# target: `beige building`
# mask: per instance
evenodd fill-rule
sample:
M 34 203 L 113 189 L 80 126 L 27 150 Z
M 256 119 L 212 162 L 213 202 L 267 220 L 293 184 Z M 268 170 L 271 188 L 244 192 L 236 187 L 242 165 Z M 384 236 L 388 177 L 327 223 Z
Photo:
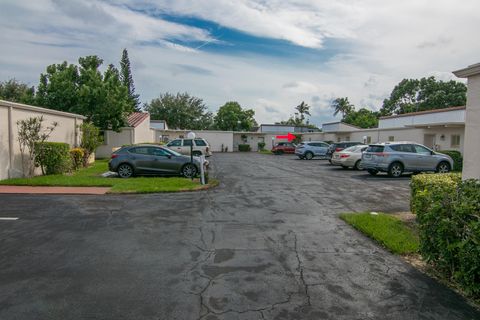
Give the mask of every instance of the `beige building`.
M 127 119 L 128 126 L 121 128 L 119 132 L 108 130 L 104 131 L 104 139 L 103 143 L 96 151 L 96 158 L 107 158 L 111 156 L 112 151 L 124 145 L 128 145 L 142 143 L 150 143 L 155 141 L 154 136 L 154 130 L 150 128 L 150 117 L 149 113 L 135 112 L 130 115 Z
M 308 141 L 316 140 L 337 142 L 344 141 L 357 141 L 365 143 L 373 143 L 391 141 L 412 141 L 420 143 L 436 150 L 456 150 L 463 153 L 464 148 L 465 128 L 465 107 L 453 107 L 442 109 L 425 111 L 380 118 L 378 128 L 368 129 L 364 129 L 344 123 L 338 122 L 327 123 L 323 125 L 321 133 L 303 133 L 303 140 Z
M 457 77 L 466 78 L 468 79 L 467 88 L 467 104 L 466 113 L 465 136 L 465 144 L 463 178 L 467 179 L 471 178 L 480 179 L 480 167 L 479 163 L 480 155 L 480 62 L 460 70 L 454 71 L 454 73 Z
M 4 179 L 23 176 L 22 161 L 18 137 L 17 121 L 39 116 L 43 116 L 44 119 L 43 126 L 49 126 L 56 121 L 58 125 L 49 137 L 48 141 L 68 143 L 71 147 L 78 146 L 80 140 L 80 134 L 78 126 L 86 118 L 80 115 L 27 105 L 0 100 L 0 179 Z

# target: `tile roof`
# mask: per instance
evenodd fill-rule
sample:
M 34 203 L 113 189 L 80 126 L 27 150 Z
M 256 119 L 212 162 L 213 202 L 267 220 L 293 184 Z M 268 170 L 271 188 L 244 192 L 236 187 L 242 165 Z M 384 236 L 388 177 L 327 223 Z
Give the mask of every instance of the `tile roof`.
M 127 121 L 129 127 L 136 127 L 149 117 L 149 113 L 135 112 L 128 116 Z

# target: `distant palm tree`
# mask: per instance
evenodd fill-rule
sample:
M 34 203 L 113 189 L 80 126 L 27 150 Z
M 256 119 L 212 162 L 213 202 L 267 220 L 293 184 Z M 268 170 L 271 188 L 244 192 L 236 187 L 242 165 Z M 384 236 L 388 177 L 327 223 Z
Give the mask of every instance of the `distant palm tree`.
M 346 115 L 354 110 L 354 105 L 349 102 L 348 97 L 344 97 L 346 98 L 337 98 L 332 102 L 331 107 L 334 108 L 334 116 L 335 116 L 340 113 L 342 114 L 342 120 Z
M 305 119 L 305 115 L 311 115 L 309 111 L 310 107 L 308 104 L 303 101 L 302 101 L 300 105 L 296 106 L 295 108 L 298 112 L 300 121 L 303 125 L 303 123 Z

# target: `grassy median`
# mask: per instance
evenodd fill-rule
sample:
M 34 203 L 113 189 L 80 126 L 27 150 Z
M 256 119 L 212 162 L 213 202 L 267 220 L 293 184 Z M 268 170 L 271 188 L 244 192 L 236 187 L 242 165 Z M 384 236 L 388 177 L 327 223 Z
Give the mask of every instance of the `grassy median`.
M 90 186 L 99 187 L 111 187 L 110 193 L 145 193 L 172 192 L 191 191 L 205 189 L 218 184 L 218 181 L 211 179 L 208 185 L 201 185 L 198 179 L 193 180 L 181 177 L 136 177 L 125 179 L 114 177 L 106 178 L 101 176 L 101 174 L 108 171 L 108 160 L 97 160 L 94 164 L 87 168 L 83 168 L 71 174 L 59 175 L 38 176 L 31 178 L 17 178 L 4 180 L 0 180 L 0 185 L 35 186 L 67 186 L 71 187 L 78 186 L 86 187 Z
M 369 236 L 394 253 L 403 255 L 417 252 L 419 247 L 419 239 L 417 233 L 413 229 L 397 218 L 391 215 L 380 213 L 376 214 L 366 213 L 348 213 L 340 215 L 340 217 L 355 228 Z

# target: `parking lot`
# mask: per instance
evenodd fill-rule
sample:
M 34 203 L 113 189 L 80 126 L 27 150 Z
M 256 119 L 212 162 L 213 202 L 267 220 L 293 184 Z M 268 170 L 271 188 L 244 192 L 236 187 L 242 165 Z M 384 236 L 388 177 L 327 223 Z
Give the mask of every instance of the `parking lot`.
M 0 195 L 0 216 L 20 219 L 0 221 L 0 319 L 319 319 L 479 319 L 480 314 L 455 293 L 411 267 L 344 223 L 338 216 L 341 212 L 362 211 L 402 212 L 409 210 L 409 175 L 396 179 L 381 175 L 374 177 L 365 172 L 332 167 L 324 160 L 299 160 L 293 156 L 276 156 L 251 153 L 221 153 L 211 157 L 213 175 L 221 181 L 220 186 L 207 191 L 170 194 L 81 196 L 27 195 Z

